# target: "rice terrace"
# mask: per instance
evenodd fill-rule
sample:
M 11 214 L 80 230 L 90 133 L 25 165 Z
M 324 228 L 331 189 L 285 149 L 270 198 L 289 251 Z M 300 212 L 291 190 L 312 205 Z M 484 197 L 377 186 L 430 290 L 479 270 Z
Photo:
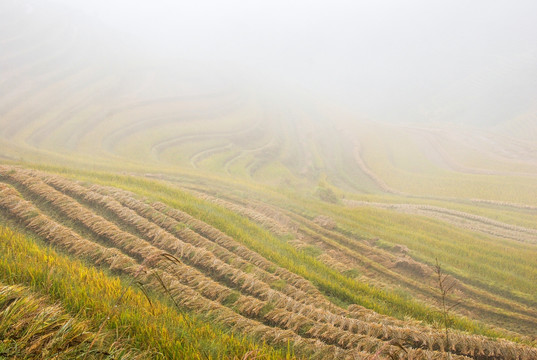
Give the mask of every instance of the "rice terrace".
M 418 0 L 402 6 L 388 0 L 384 5 L 296 1 L 293 5 L 205 0 L 199 3 L 156 1 L 154 5 L 127 1 L 2 0 L 0 12 L 0 359 L 422 359 L 537 360 L 537 46 L 529 40 L 537 22 L 534 4 L 523 1 L 511 7 L 480 1 L 468 6 L 458 1 L 441 6 Z M 473 41 L 444 25 L 458 20 Z M 448 48 L 463 55 L 443 60 Z M 405 52 L 397 38 L 409 36 Z

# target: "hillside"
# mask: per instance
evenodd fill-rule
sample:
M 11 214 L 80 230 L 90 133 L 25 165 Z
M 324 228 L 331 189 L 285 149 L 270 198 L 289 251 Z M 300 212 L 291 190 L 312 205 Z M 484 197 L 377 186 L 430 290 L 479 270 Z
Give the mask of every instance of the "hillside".
M 0 9 L 0 229 L 0 358 L 161 359 L 269 359 L 292 358 L 343 359 L 537 359 L 537 146 L 532 136 L 537 130 L 532 111 L 491 127 L 443 123 L 381 123 L 372 121 L 305 92 L 259 86 L 252 79 L 224 77 L 216 68 L 181 59 L 152 61 L 124 38 L 120 41 L 94 29 L 87 18 L 57 5 L 50 7 L 34 2 L 4 1 Z M 455 286 L 443 300 L 438 288 L 437 263 Z M 454 307 L 445 318 L 442 302 Z

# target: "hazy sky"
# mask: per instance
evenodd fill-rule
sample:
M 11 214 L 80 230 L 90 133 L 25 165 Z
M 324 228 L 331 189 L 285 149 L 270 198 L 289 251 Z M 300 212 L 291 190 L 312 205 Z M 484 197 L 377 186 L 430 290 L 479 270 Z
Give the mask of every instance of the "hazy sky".
M 537 0 L 506 1 L 480 0 L 433 1 L 425 0 L 397 1 L 281 1 L 223 1 L 207 0 L 185 1 L 155 0 L 150 1 L 98 0 L 89 1 L 55 0 L 82 10 L 115 28 L 132 35 L 146 49 L 162 54 L 229 64 L 266 79 L 285 79 L 315 93 L 325 94 L 350 106 L 372 118 L 383 120 L 432 120 L 497 122 L 537 108 Z

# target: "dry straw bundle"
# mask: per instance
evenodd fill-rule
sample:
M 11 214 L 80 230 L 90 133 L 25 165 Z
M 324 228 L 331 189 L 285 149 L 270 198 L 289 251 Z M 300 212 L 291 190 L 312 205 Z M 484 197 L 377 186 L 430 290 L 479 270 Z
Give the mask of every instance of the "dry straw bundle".
M 40 181 L 25 174 L 12 173 L 11 178 L 26 186 L 32 193 L 45 199 L 55 206 L 67 216 L 78 221 L 98 235 L 106 238 L 113 244 L 131 255 L 145 260 L 147 264 L 164 271 L 162 276 L 170 276 L 165 266 L 161 266 L 162 262 L 153 261 L 163 256 L 162 250 L 150 245 L 128 233 L 124 233 L 112 223 L 86 209 L 78 203 Z M 214 300 L 223 301 L 230 294 L 231 290 L 216 283 L 190 267 L 190 272 L 177 270 L 177 278 L 181 283 L 190 285 L 207 298 L 218 297 Z M 298 328 L 297 322 L 303 322 L 303 317 L 283 309 L 279 309 L 280 317 L 265 317 L 265 320 L 285 328 Z M 116 206 L 111 206 L 109 200 L 102 205 L 115 210 L 117 215 L 131 221 L 137 221 L 146 231 L 155 230 L 145 220 L 127 211 L 120 212 Z M 208 261 L 213 261 L 209 253 L 204 251 L 202 256 L 195 256 L 200 253 L 193 250 L 191 259 L 202 265 Z M 250 289 L 255 289 L 257 285 L 254 279 L 250 277 L 251 283 L 243 282 L 243 288 Z M 158 232 L 161 242 L 166 243 L 166 233 Z M 91 193 L 85 195 L 85 199 L 95 199 L 99 197 Z M 174 265 L 187 267 L 179 261 Z M 192 282 L 192 274 L 196 274 L 197 278 Z M 236 280 L 245 280 L 242 276 Z M 104 196 L 101 200 L 108 200 Z M 288 298 L 285 300 L 295 302 Z M 81 191 L 86 189 L 81 187 Z M 188 278 L 184 279 L 185 274 Z M 246 296 L 241 294 L 240 297 Z
M 294 318 L 293 312 L 301 312 L 306 313 L 316 321 L 325 321 L 330 317 L 336 326 L 341 326 L 343 330 L 347 330 L 378 339 L 388 340 L 394 337 L 403 339 L 406 345 L 410 344 L 417 347 L 426 347 L 430 349 L 437 348 L 444 350 L 440 346 L 436 346 L 435 341 L 427 343 L 415 340 L 419 337 L 414 332 L 399 328 L 387 327 L 382 325 L 366 323 L 332 314 L 320 313 L 318 309 L 308 309 L 303 305 L 287 299 L 282 299 L 277 292 L 270 290 L 273 296 L 272 300 L 280 309 L 284 308 L 290 310 L 287 319 L 271 317 L 267 319 L 287 328 L 300 328 L 290 320 Z M 105 196 L 93 194 L 84 196 L 92 201 L 98 201 L 99 205 L 107 207 L 120 217 L 135 223 L 141 232 L 146 232 L 148 236 L 159 237 L 161 245 L 173 243 L 174 239 L 169 234 L 147 220 L 111 201 Z M 208 262 L 213 265 L 213 269 L 227 276 L 231 275 L 233 280 L 242 282 L 242 289 L 251 292 L 256 289 L 256 280 L 252 278 L 247 281 L 242 277 L 237 276 L 236 272 L 225 264 L 211 257 L 211 253 L 200 250 L 191 252 L 195 254 L 191 259 L 206 267 Z M 60 187 L 75 193 L 82 196 L 86 190 L 73 184 L 69 185 L 63 182 Z M 252 294 L 264 298 L 265 293 L 254 293 Z M 441 339 L 441 334 L 436 334 L 440 336 L 429 337 L 429 339 Z M 353 338 L 352 334 L 343 334 L 348 338 Z M 62 180 L 56 179 L 56 184 Z M 144 207 L 144 211 L 150 210 Z M 253 312 L 249 311 L 250 317 Z M 134 203 L 131 197 L 130 202 Z
M 44 215 L 10 186 L 0 183 L 0 207 L 41 237 L 73 254 L 84 257 L 115 270 L 137 278 L 145 286 L 169 294 L 179 306 L 207 313 L 218 321 L 240 330 L 255 334 L 273 343 L 293 342 L 296 348 L 311 353 L 317 345 L 327 357 L 350 358 L 382 358 L 389 356 L 393 358 L 438 359 L 448 358 L 457 359 L 471 358 L 486 359 L 536 359 L 537 349 L 503 340 L 494 341 L 485 337 L 453 332 L 449 348 L 445 348 L 445 339 L 443 333 L 428 327 L 380 315 L 358 306 L 350 306 L 348 311 L 335 307 L 328 309 L 324 299 L 317 290 L 310 291 L 311 284 L 302 278 L 274 265 L 228 236 L 187 214 L 158 203 L 150 206 L 127 192 L 94 186 L 89 189 L 72 181 L 38 172 L 0 166 L 1 176 L 33 196 L 43 200 L 67 218 L 82 225 L 93 233 L 100 242 L 115 247 L 111 248 L 83 238 L 75 232 Z M 107 214 L 136 229 L 146 240 L 119 228 L 115 223 L 95 213 L 64 193 L 89 203 L 95 208 L 104 209 Z M 284 279 L 294 284 L 285 291 L 272 289 L 267 282 L 275 279 Z M 289 296 L 288 290 L 300 288 L 300 296 Z M 255 271 L 249 273 L 245 271 L 253 262 Z M 186 224 L 194 230 L 180 228 L 180 224 Z M 227 307 L 232 306 L 238 313 Z
M 200 294 L 189 287 L 182 284 L 172 275 L 163 271 L 158 271 L 136 264 L 135 260 L 114 249 L 106 248 L 83 238 L 74 232 L 55 222 L 44 215 L 30 203 L 26 201 L 12 188 L 7 185 L 0 183 L 0 206 L 39 235 L 42 234 L 45 239 L 74 255 L 82 256 L 108 266 L 133 277 L 149 288 L 162 292 L 164 284 L 167 293 L 172 295 L 177 304 L 193 310 L 201 311 L 232 327 L 245 327 L 256 330 L 255 334 L 261 336 L 275 344 L 285 345 L 289 341 L 299 343 L 302 351 L 311 354 L 318 350 L 337 357 L 339 352 L 327 345 L 315 343 L 315 347 L 296 333 L 270 327 L 253 320 L 245 318 L 224 306 L 199 295 Z
M 151 205 L 156 209 L 174 219 L 187 225 L 210 240 L 231 251 L 238 255 L 248 262 L 265 270 L 273 273 L 306 293 L 319 298 L 323 298 L 322 294 L 309 282 L 297 275 L 283 268 L 277 266 L 220 231 L 197 219 L 179 210 L 170 208 L 164 204 L 158 202 Z M 328 302 L 326 305 L 329 306 Z

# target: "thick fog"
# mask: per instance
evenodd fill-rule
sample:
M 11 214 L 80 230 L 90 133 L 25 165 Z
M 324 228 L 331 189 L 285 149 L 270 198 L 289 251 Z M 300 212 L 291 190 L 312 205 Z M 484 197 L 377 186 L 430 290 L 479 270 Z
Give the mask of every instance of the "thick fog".
M 208 64 L 277 89 L 280 85 L 340 104 L 371 120 L 390 121 L 442 121 L 496 124 L 537 110 L 537 2 L 531 0 L 509 1 L 430 1 L 422 0 L 404 1 L 247 1 L 241 0 L 225 1 L 205 0 L 197 1 L 55 0 L 66 6 L 77 9 L 107 25 L 110 31 L 120 31 L 150 56 L 188 59 Z

